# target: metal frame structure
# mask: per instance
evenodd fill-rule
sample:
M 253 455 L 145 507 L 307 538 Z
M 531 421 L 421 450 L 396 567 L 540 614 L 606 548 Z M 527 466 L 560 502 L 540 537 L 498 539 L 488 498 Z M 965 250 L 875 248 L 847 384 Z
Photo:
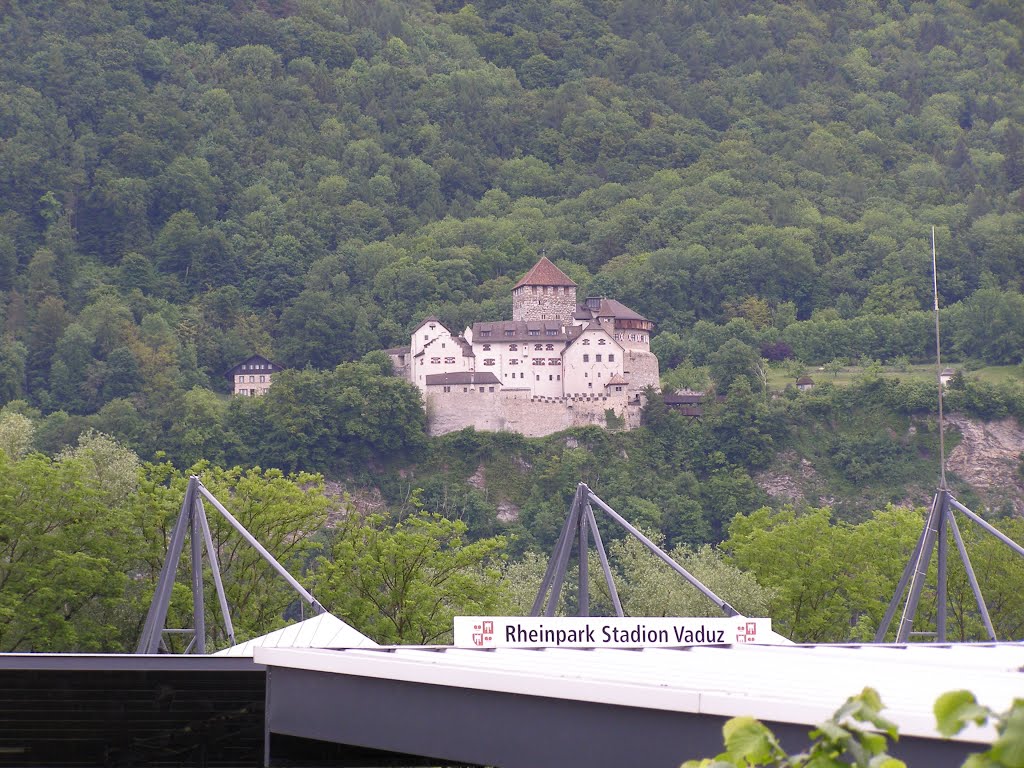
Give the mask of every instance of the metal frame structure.
M 181 510 L 171 535 L 169 547 L 136 651 L 137 654 L 154 654 L 168 651 L 164 639 L 164 634 L 191 634 L 192 638 L 183 653 L 206 654 L 206 635 L 203 566 L 203 548 L 205 548 L 226 632 L 231 644 L 235 643 L 234 629 L 203 500 L 205 498 L 225 519 L 298 594 L 319 614 L 326 610 L 255 538 L 213 495 L 201 482 L 197 476 L 190 476 Z M 166 629 L 166 620 L 186 534 L 190 535 L 191 551 L 191 585 L 193 600 L 193 627 L 182 629 Z
M 589 566 L 588 561 L 589 537 L 593 536 L 605 579 L 617 616 L 624 616 L 623 611 L 594 514 L 593 505 L 597 505 L 613 520 L 697 589 L 722 610 L 725 616 L 737 616 L 738 612 L 674 560 L 668 554 L 616 512 L 581 482 L 577 487 L 569 512 L 556 544 L 531 611 L 531 616 L 555 616 L 574 542 L 578 542 L 579 573 L 578 588 L 579 617 L 589 616 Z
M 923 530 L 875 636 L 875 643 L 883 642 L 905 593 L 907 597 L 897 630 L 896 643 L 906 643 L 912 635 L 931 635 L 926 632 L 913 632 L 912 628 L 934 550 L 937 542 L 937 582 L 936 587 L 937 607 L 935 639 L 939 643 L 946 642 L 948 537 L 951 530 L 990 641 L 997 641 L 989 613 L 952 510 L 957 509 L 984 530 L 1024 557 L 1024 548 L 1006 536 L 958 501 L 948 488 L 945 467 L 943 396 L 935 235 L 935 230 L 932 226 L 932 248 L 933 282 L 940 453 L 940 484 L 934 497 Z

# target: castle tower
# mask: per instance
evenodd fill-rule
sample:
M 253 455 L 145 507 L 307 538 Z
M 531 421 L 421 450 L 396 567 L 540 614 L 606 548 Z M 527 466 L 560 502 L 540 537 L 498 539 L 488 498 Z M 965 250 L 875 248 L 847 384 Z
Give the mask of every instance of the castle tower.
M 557 320 L 566 325 L 574 324 L 573 315 L 576 310 L 576 294 L 577 284 L 545 257 L 542 257 L 515 286 L 512 292 L 513 300 L 513 321 Z

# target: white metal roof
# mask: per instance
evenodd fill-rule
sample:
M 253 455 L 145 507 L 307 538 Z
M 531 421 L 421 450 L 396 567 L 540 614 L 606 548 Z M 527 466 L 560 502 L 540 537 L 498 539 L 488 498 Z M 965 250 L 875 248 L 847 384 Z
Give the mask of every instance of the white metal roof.
M 1002 711 L 1024 693 L 1024 644 L 925 645 L 799 646 L 744 645 L 642 650 L 601 649 L 485 650 L 415 647 L 338 650 L 259 648 L 253 659 L 260 664 L 341 674 L 681 712 L 726 716 L 749 715 L 765 720 L 813 725 L 829 717 L 846 699 L 869 685 L 879 691 L 887 709 L 885 715 L 897 723 L 901 734 L 937 738 L 932 707 L 939 694 L 954 689 L 971 689 L 981 703 Z M 995 731 L 973 727 L 959 736 L 963 741 L 990 742 Z
M 256 648 L 318 648 L 322 649 L 379 647 L 375 642 L 336 617 L 328 613 L 323 613 L 311 618 L 217 652 L 214 656 L 245 656 L 252 657 Z

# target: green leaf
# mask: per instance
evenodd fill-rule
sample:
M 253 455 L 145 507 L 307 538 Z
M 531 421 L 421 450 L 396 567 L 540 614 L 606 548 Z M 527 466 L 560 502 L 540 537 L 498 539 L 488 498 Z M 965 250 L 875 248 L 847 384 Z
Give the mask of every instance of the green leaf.
M 1001 733 L 992 746 L 990 754 L 996 761 L 1007 768 L 1024 768 L 1024 708 L 1018 705 L 1011 709 Z
M 847 739 L 850 735 L 849 731 L 842 727 L 834 720 L 828 720 L 819 724 L 812 736 L 822 735 L 833 741 L 842 741 Z
M 986 721 L 989 715 L 989 710 L 978 705 L 974 695 L 970 692 L 963 689 L 942 694 L 935 702 L 934 709 L 937 721 L 937 729 L 943 735 L 948 737 L 957 734 L 970 722 L 974 722 L 980 725 Z
M 902 760 L 886 755 L 878 755 L 870 761 L 869 768 L 906 768 L 906 764 Z
M 772 759 L 778 749 L 778 745 L 772 732 L 765 726 L 754 718 L 746 717 L 737 717 L 729 720 L 723 727 L 726 748 L 730 757 L 737 757 L 750 763 L 763 763 Z

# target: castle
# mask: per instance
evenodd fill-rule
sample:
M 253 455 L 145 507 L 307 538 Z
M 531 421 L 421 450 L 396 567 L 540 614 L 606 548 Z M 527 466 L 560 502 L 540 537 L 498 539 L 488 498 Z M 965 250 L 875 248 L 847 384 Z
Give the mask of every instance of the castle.
M 456 336 L 435 317 L 428 317 L 413 332 L 409 349 L 388 350 L 397 371 L 403 373 L 423 394 L 431 434 L 442 434 L 471 426 L 479 430 L 519 432 L 527 436 L 544 436 L 573 426 L 594 425 L 625 428 L 638 426 L 647 386 L 659 387 L 658 360 L 649 348 L 653 323 L 617 301 L 594 296 L 577 305 L 577 284 L 546 258 L 541 258 L 513 288 L 513 320 L 475 323 Z

